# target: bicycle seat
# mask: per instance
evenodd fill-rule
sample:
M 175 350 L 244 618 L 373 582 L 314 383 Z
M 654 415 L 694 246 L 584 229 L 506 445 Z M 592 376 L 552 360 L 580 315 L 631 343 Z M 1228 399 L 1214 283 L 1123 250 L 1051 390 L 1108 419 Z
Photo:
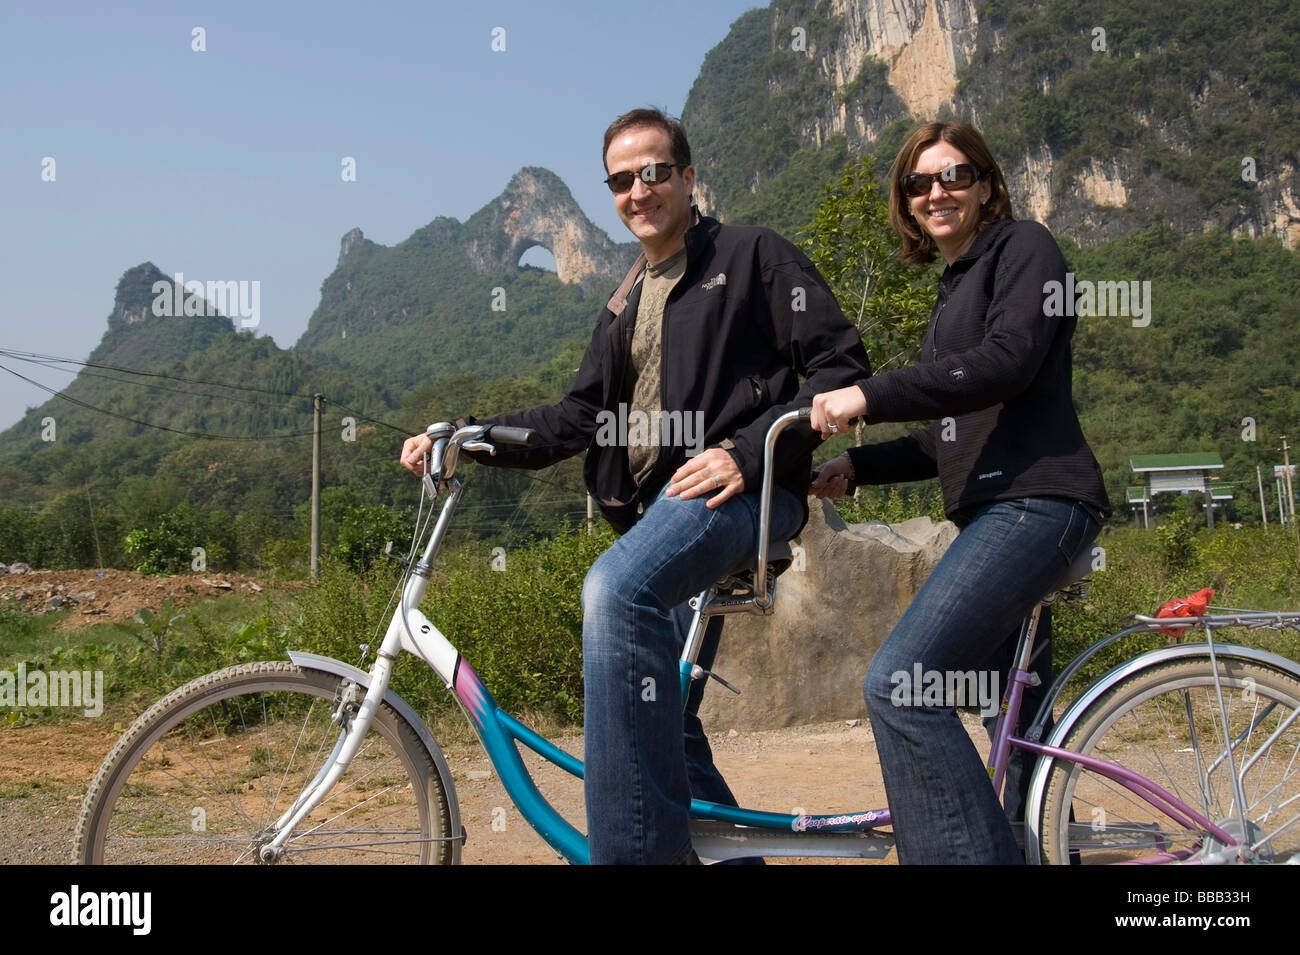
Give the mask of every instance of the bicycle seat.
M 1093 553 L 1091 548 L 1086 548 L 1071 563 L 1062 577 L 1050 591 L 1049 595 L 1069 592 L 1072 587 L 1091 573 L 1093 569 Z

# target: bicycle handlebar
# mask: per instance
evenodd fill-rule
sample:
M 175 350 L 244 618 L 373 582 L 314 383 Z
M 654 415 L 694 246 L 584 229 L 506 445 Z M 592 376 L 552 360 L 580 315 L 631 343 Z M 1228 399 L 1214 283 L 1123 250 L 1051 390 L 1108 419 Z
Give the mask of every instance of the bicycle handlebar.
M 522 446 L 527 446 L 531 444 L 535 433 L 532 429 L 497 425 L 488 429 L 485 439 L 492 443 L 499 444 Z
M 767 562 L 769 547 L 771 502 L 774 479 L 774 460 L 775 448 L 779 435 L 790 425 L 797 422 L 807 422 L 811 414 L 811 406 L 782 414 L 770 426 L 765 440 L 763 477 L 760 504 L 760 519 L 757 561 L 754 573 L 754 594 L 757 605 L 765 611 L 770 602 L 767 587 Z
M 499 425 L 493 426 L 471 425 L 459 428 L 447 422 L 431 424 L 425 432 L 434 442 L 425 476 L 426 483 L 431 483 L 431 478 L 446 480 L 453 476 L 461 447 L 495 453 L 495 444 L 528 446 L 536 434 L 530 429 Z M 778 437 L 790 424 L 808 422 L 812 408 L 805 407 L 780 415 L 770 427 L 765 439 L 763 477 L 760 502 L 760 529 L 754 583 L 754 593 L 759 607 L 766 607 L 770 602 L 767 590 L 767 561 L 769 550 L 771 500 L 774 481 L 774 455 Z
M 427 426 L 426 435 L 433 442 L 425 468 L 425 479 L 448 480 L 454 475 L 460 450 L 483 451 L 495 455 L 497 445 L 528 446 L 536 433 L 530 429 L 498 425 L 494 426 L 468 425 L 458 428 L 450 422 L 438 422 Z

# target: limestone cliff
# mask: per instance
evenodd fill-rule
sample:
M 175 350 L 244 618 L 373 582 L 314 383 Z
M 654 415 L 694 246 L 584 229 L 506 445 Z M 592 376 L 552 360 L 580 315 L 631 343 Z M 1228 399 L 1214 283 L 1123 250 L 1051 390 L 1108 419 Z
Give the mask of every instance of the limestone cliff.
M 954 0 L 779 0 L 736 21 L 727 39 L 710 53 L 683 112 L 692 140 L 700 143 L 699 193 L 705 207 L 726 217 L 744 191 L 754 194 L 781 172 L 794 153 L 843 134 L 853 155 L 880 150 L 879 162 L 888 162 L 907 131 L 921 122 L 958 117 L 984 128 L 1005 172 L 1017 215 L 1036 219 L 1083 242 L 1100 241 L 1123 233 L 1155 214 L 1189 234 L 1213 225 L 1250 236 L 1277 235 L 1293 249 L 1300 238 L 1300 185 L 1276 104 L 1286 102 L 1285 81 L 1251 82 L 1254 59 L 1241 59 L 1231 68 L 1199 61 L 1208 49 L 1254 50 L 1265 62 L 1296 55 L 1295 40 L 1260 39 L 1258 26 L 1229 16 L 1176 31 L 1164 21 L 1086 3 L 1074 11 L 1039 0 L 1011 4 Z M 1224 138 L 1223 129 L 1235 121 L 1238 134 Z

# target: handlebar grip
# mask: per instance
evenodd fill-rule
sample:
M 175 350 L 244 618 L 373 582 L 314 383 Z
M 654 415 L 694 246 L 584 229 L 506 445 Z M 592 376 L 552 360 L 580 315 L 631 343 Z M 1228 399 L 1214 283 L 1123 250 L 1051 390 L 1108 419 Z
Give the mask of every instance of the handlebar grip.
M 486 440 L 496 444 L 526 446 L 531 444 L 535 432 L 531 429 L 498 425 L 490 428 L 485 436 Z

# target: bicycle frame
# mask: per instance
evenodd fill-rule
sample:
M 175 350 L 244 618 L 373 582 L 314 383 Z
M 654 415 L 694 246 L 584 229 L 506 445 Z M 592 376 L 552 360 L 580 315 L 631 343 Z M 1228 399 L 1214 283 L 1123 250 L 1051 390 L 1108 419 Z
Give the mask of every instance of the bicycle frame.
M 433 498 L 445 491 L 443 507 L 419 558 L 406 577 L 399 606 L 390 623 L 369 674 L 310 654 L 290 653 L 295 664 L 350 676 L 354 691 L 365 695 L 354 715 L 348 715 L 356 699 L 341 700 L 334 717 L 343 729 L 326 765 L 270 829 L 276 834 L 259 850 L 266 862 L 276 858 L 299 823 L 319 804 L 347 768 L 388 689 L 392 666 L 402 650 L 413 654 L 430 666 L 458 700 L 512 801 L 532 827 L 563 858 L 582 865 L 590 862 L 587 838 L 553 808 L 537 788 L 521 756 L 519 743 L 578 779 L 583 777 L 583 763 L 501 710 L 472 667 L 434 623 L 419 610 L 437 556 L 463 490 L 454 472 L 460 447 L 492 452 L 481 427 L 454 431 L 450 425 L 434 425 L 427 434 L 435 441 L 423 482 Z M 1046 771 L 1054 759 L 1072 760 L 1121 784 L 1180 825 L 1201 827 L 1231 848 L 1234 838 L 1203 815 L 1138 774 L 1102 760 L 1070 752 L 1058 745 L 1095 694 L 1085 693 L 1065 714 L 1045 744 L 1037 741 L 1050 708 L 1066 683 L 1088 657 L 1120 637 L 1146 628 L 1200 625 L 1200 618 L 1154 623 L 1150 618 L 1112 636 L 1074 661 L 1055 681 L 1033 725 L 1023 738 L 1010 732 L 1017 719 L 1025 686 L 1034 678 L 1026 669 L 1038 612 L 1026 623 L 996 727 L 988 766 L 1000 796 L 1010 749 L 1023 749 L 1040 757 L 1032 779 L 1028 809 L 1027 849 L 1033 859 L 1038 851 L 1037 811 L 1041 806 Z M 696 851 L 709 859 L 767 856 L 882 858 L 893 848 L 893 834 L 877 831 L 892 822 L 888 809 L 817 815 L 764 812 L 693 800 L 690 809 Z M 767 434 L 759 549 L 752 594 L 738 598 L 721 597 L 710 587 L 693 600 L 696 613 L 679 662 L 684 699 L 691 680 L 708 676 L 695 663 L 707 615 L 744 611 L 770 615 L 774 598 L 767 561 L 769 550 L 767 534 L 775 442 L 783 429 L 808 415 L 806 409 L 781 416 Z M 1124 665 L 1145 666 L 1174 655 L 1205 652 L 1199 644 L 1156 650 Z M 1216 650 L 1222 655 L 1263 653 L 1224 645 Z M 1093 686 L 1098 692 L 1117 671 L 1113 671 Z M 452 789 L 453 822 L 458 826 Z M 1282 658 L 1266 655 L 1275 666 Z
M 1026 849 L 1029 862 L 1040 861 L 1041 841 L 1038 827 L 1047 778 L 1056 759 L 1073 762 L 1124 787 L 1180 825 L 1205 830 L 1225 845 L 1225 849 L 1197 860 L 1201 864 L 1230 861 L 1240 841 L 1202 813 L 1140 775 L 1119 765 L 1064 749 L 1061 744 L 1090 705 L 1121 680 L 1159 664 L 1209 656 L 1221 713 L 1224 704 L 1217 660 L 1254 662 L 1275 667 L 1300 680 L 1300 666 L 1288 659 L 1266 651 L 1229 644 L 1215 644 L 1213 631 L 1228 627 L 1300 629 L 1300 613 L 1241 611 L 1185 618 L 1156 618 L 1134 614 L 1135 624 L 1110 635 L 1080 654 L 1056 677 L 1024 738 L 1007 734 L 1010 745 L 1033 753 L 1040 758 L 1032 773 L 1026 803 Z M 1122 638 L 1140 632 L 1190 631 L 1204 629 L 1206 643 L 1181 643 L 1152 650 L 1114 666 L 1077 697 L 1066 710 L 1045 743 L 1037 742 L 1054 704 L 1075 673 L 1094 655 Z M 1245 804 L 1240 777 L 1232 763 L 1234 746 L 1226 751 L 1239 812 Z M 1179 854 L 1158 853 L 1143 861 L 1152 864 L 1187 860 Z M 1028 684 L 1029 674 L 1017 669 L 1012 679 Z M 999 716 L 994 746 L 1002 733 L 1004 713 Z M 1300 716 L 1299 711 L 1275 732 L 1279 733 Z

